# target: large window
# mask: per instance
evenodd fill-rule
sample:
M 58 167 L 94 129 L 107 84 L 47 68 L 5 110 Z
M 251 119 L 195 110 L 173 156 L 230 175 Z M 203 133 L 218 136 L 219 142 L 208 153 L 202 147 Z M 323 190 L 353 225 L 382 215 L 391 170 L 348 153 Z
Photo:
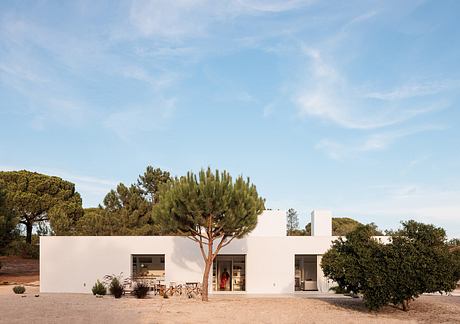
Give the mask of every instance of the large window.
M 165 275 L 165 255 L 132 255 L 132 277 L 142 279 L 163 279 Z
M 245 291 L 245 255 L 217 255 L 214 261 L 213 268 L 213 291 Z
M 317 290 L 317 255 L 295 255 L 295 291 L 302 291 Z

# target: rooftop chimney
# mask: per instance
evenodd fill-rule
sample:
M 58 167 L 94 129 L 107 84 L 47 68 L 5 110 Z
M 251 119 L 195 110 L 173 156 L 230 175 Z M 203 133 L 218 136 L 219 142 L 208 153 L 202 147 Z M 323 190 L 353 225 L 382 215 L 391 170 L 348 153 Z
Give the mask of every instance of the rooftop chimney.
M 331 211 L 325 210 L 313 210 L 311 214 L 311 236 L 332 236 L 332 215 Z

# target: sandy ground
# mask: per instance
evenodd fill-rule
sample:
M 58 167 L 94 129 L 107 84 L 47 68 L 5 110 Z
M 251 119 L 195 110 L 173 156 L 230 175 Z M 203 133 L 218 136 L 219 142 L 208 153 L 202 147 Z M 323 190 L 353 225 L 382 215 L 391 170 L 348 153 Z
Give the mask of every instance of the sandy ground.
M 0 262 L 2 263 L 2 267 L 0 270 L 0 284 L 26 283 L 35 282 L 39 280 L 39 260 L 35 259 L 26 259 L 21 257 L 13 256 L 0 256 Z
M 129 296 L 117 300 L 110 296 L 99 298 L 83 294 L 41 294 L 37 297 L 39 287 L 27 286 L 25 297 L 13 294 L 12 286 L 0 286 L 0 323 L 111 323 L 243 323 L 368 323 L 460 323 L 460 296 L 423 296 L 411 304 L 411 310 L 407 313 L 393 307 L 387 307 L 377 314 L 367 311 L 363 306 L 361 300 L 344 297 L 314 298 L 298 295 L 287 296 L 274 298 L 244 295 L 232 296 L 213 296 L 208 303 L 176 296 L 166 299 L 154 296 L 141 300 Z

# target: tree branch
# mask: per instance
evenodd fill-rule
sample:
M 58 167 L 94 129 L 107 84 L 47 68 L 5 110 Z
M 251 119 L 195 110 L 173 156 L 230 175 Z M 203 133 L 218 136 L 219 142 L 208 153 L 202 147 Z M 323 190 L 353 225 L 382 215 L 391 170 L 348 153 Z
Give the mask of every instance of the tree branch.
M 213 258 L 215 258 L 215 257 L 218 253 L 222 247 L 228 244 L 228 243 L 224 245 L 223 245 L 225 240 L 228 237 L 225 235 L 223 235 L 221 240 L 218 245 L 215 252 L 213 254 Z M 233 238 L 230 240 L 231 241 Z
M 198 243 L 199 241 L 200 251 L 205 262 L 206 262 L 207 258 L 206 254 L 205 254 L 202 238 L 200 235 L 200 241 L 199 239 Z
M 209 239 L 201 234 L 201 233 L 189 226 L 187 226 L 193 234 L 193 235 L 198 236 L 199 236 L 200 238 Z
M 232 236 L 229 241 L 225 242 L 221 247 L 222 248 L 226 246 L 231 243 L 233 239 L 235 239 L 236 236 Z

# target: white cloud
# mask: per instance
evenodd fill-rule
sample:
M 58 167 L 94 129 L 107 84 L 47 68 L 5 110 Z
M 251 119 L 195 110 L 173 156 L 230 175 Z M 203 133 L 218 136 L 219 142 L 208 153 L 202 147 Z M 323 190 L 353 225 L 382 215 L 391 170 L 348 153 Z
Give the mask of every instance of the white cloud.
M 272 1 L 266 0 L 239 0 L 235 2 L 239 4 L 243 7 L 257 11 L 268 12 L 275 13 L 288 11 L 300 8 L 311 4 L 317 1 L 313 0 L 278 0 Z
M 172 98 L 167 99 L 163 99 L 153 102 L 150 107 L 132 107 L 112 113 L 104 120 L 103 125 L 107 128 L 114 132 L 122 139 L 128 142 L 132 141 L 136 137 L 141 135 L 140 133 L 164 129 L 173 115 L 176 105 L 176 99 Z
M 349 141 L 347 142 L 334 140 L 326 138 L 321 140 L 316 144 L 315 148 L 325 152 L 330 157 L 337 160 L 354 156 L 358 153 L 385 150 L 395 142 L 400 139 L 409 136 L 415 135 L 422 132 L 444 130 L 445 127 L 433 125 L 426 126 L 422 126 L 411 128 L 388 131 L 371 134 L 362 139 L 355 141 Z
M 417 104 L 398 100 L 410 97 L 438 93 L 454 85 L 450 82 L 433 84 L 431 86 L 415 85 L 386 93 L 382 92 L 375 92 L 365 95 L 361 94 L 362 88 L 353 86 L 334 66 L 327 61 L 318 49 L 302 48 L 310 60 L 309 79 L 296 93 L 293 99 L 298 109 L 299 117 L 311 117 L 335 124 L 343 128 L 356 129 L 376 129 L 401 123 L 422 114 L 428 113 L 438 109 L 445 108 L 446 103 L 429 101 L 423 104 Z M 392 99 L 391 103 L 383 102 L 379 104 L 370 102 L 370 98 L 377 98 L 386 100 Z
M 366 94 L 362 97 L 389 101 L 412 98 L 415 97 L 427 96 L 437 94 L 449 90 L 460 88 L 460 80 L 445 80 L 443 81 L 409 84 L 401 86 L 401 87 L 384 92 L 371 92 Z
M 269 14 L 284 12 L 309 5 L 315 1 L 309 0 L 273 0 L 269 1 L 247 0 L 233 0 L 221 1 L 199 0 L 180 0 L 172 1 L 162 0 L 146 1 L 133 1 L 131 4 L 129 18 L 131 24 L 140 35 L 144 37 L 160 38 L 175 41 L 180 41 L 185 38 L 194 37 L 201 37 L 208 34 L 212 25 L 228 21 L 236 17 L 248 15 Z
M 158 72 L 157 76 L 152 76 L 146 69 L 141 67 L 132 65 L 129 65 L 121 69 L 121 73 L 124 77 L 134 79 L 140 81 L 145 82 L 151 86 L 154 90 L 158 91 L 166 88 L 172 85 L 178 78 L 178 76 L 171 73 L 164 72 L 162 73 Z

